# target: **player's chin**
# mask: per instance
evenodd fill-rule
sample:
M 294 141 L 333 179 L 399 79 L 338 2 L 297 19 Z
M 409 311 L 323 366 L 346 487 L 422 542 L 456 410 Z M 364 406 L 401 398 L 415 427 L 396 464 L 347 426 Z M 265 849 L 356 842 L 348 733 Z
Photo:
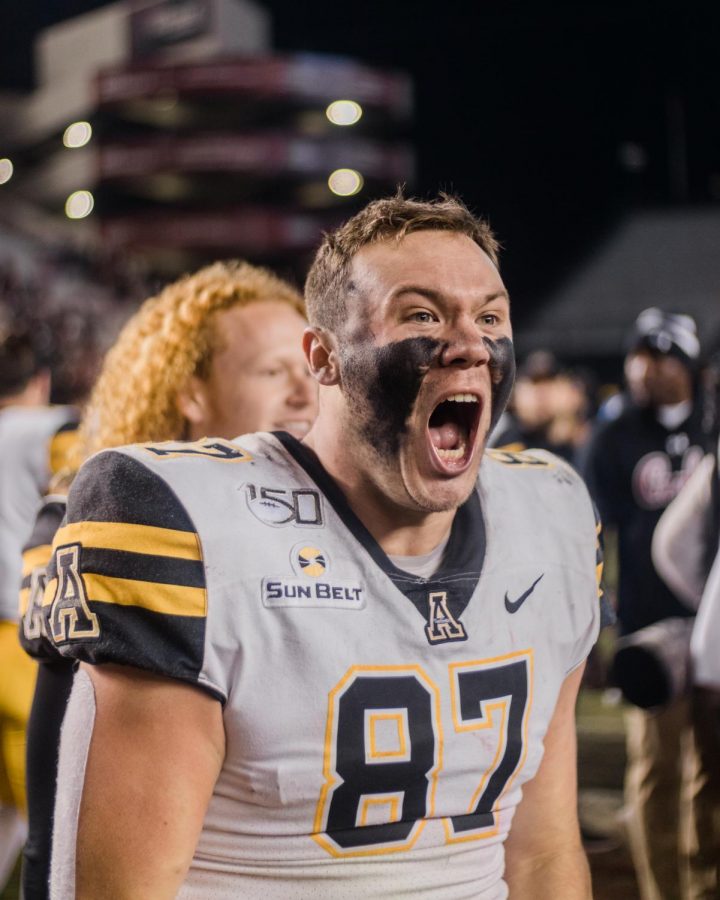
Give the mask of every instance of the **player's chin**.
M 407 471 L 404 478 L 406 490 L 418 509 L 428 512 L 444 512 L 456 509 L 466 501 L 474 489 L 477 479 L 478 462 L 451 476 L 440 476 L 436 473 L 427 473 L 416 470 L 413 472 Z
M 426 433 L 418 435 L 416 441 L 408 443 L 406 455 L 401 453 L 401 466 L 405 488 L 417 508 L 429 512 L 442 512 L 456 509 L 466 501 L 475 487 L 478 471 L 484 450 L 486 430 L 474 433 L 471 440 L 461 453 L 439 453 Z

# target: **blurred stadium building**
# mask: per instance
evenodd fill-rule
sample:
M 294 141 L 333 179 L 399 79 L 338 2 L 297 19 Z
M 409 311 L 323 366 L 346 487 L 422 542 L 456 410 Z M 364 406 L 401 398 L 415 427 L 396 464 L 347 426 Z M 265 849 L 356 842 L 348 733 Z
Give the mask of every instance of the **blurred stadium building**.
M 591 362 L 596 369 L 611 372 L 623 354 L 632 322 L 643 309 L 654 307 L 691 314 L 697 322 L 703 348 L 707 354 L 720 347 L 720 217 L 712 206 L 684 206 L 676 209 L 647 209 L 627 212 L 593 248 L 584 261 L 570 272 L 526 320 L 516 342 L 521 353 L 542 347 L 578 364 Z
M 400 72 L 374 69 L 347 58 L 300 54 L 274 55 L 271 49 L 271 23 L 267 11 L 249 0 L 130 0 L 118 2 L 42 31 L 35 44 L 36 90 L 28 96 L 4 97 L 0 109 L 4 135 L 0 163 L 0 261 L 9 254 L 16 258 L 23 241 L 30 256 L 35 240 L 63 248 L 62 253 L 102 260 L 122 283 L 128 269 L 164 279 L 211 259 L 240 255 L 301 279 L 322 229 L 336 224 L 370 197 L 413 182 L 414 156 L 407 139 L 413 111 L 410 77 Z

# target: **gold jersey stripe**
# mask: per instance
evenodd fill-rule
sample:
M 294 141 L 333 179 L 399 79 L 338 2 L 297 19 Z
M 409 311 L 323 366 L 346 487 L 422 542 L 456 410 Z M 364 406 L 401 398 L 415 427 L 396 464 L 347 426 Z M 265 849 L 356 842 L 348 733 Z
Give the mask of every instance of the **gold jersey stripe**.
M 32 571 L 39 566 L 46 566 L 50 560 L 51 556 L 51 545 L 47 544 L 43 544 L 26 550 L 23 554 L 23 558 L 22 574 L 23 578 L 31 574 Z
M 61 431 L 54 435 L 49 444 L 49 460 L 50 472 L 54 474 L 69 466 L 69 458 L 73 449 L 78 442 L 79 438 L 78 431 L 75 429 Z
M 198 561 L 202 558 L 198 539 L 196 533 L 145 525 L 109 522 L 83 521 L 69 524 L 58 530 L 54 543 L 55 547 L 70 543 L 80 543 L 83 547 L 92 548 L 117 550 Z
M 205 588 L 192 587 L 112 577 L 90 573 L 83 573 L 82 577 L 85 585 L 88 601 L 140 608 L 162 614 L 180 616 L 205 617 L 207 608 Z M 43 599 L 43 607 L 52 605 L 57 589 L 57 578 L 53 578 L 47 585 Z
M 20 617 L 24 617 L 27 611 L 29 602 L 30 588 L 28 587 L 20 590 L 19 595 L 19 611 Z
M 501 451 L 508 453 L 516 453 L 521 452 L 527 449 L 526 445 L 521 442 L 513 442 L 504 445 L 492 448 L 490 449 Z

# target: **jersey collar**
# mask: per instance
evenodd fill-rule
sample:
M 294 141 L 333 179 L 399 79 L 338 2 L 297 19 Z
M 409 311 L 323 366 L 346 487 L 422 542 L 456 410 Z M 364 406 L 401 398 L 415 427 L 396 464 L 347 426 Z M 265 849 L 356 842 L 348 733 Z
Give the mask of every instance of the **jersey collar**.
M 413 575 L 396 567 L 352 509 L 337 483 L 324 467 L 313 450 L 285 431 L 275 431 L 273 435 L 320 489 L 343 523 L 363 547 L 376 564 L 410 601 L 426 619 L 429 593 L 445 591 L 453 617 L 457 619 L 465 609 L 479 581 L 486 552 L 486 530 L 478 491 L 474 490 L 466 501 L 457 510 L 440 568 L 428 579 Z

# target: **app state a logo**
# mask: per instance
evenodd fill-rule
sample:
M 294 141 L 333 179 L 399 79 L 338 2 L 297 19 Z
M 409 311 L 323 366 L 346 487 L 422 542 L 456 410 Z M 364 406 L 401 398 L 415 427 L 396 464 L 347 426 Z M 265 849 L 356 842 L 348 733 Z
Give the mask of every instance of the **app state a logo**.
M 424 628 L 428 643 L 433 644 L 467 640 L 467 634 L 463 624 L 453 616 L 449 608 L 447 595 L 445 591 L 429 592 L 428 599 L 428 606 L 427 623 Z
M 100 637 L 100 627 L 98 617 L 89 609 L 86 587 L 79 568 L 81 544 L 71 544 L 58 548 L 55 555 L 57 571 L 57 585 L 51 608 L 49 624 L 53 640 L 58 643 L 73 640 L 81 640 L 94 639 Z
M 46 585 L 46 566 L 42 565 L 33 568 L 31 572 L 27 606 L 26 610 L 22 617 L 22 623 L 23 633 L 26 640 L 35 640 L 46 636 L 45 622 L 42 613 L 42 602 Z

